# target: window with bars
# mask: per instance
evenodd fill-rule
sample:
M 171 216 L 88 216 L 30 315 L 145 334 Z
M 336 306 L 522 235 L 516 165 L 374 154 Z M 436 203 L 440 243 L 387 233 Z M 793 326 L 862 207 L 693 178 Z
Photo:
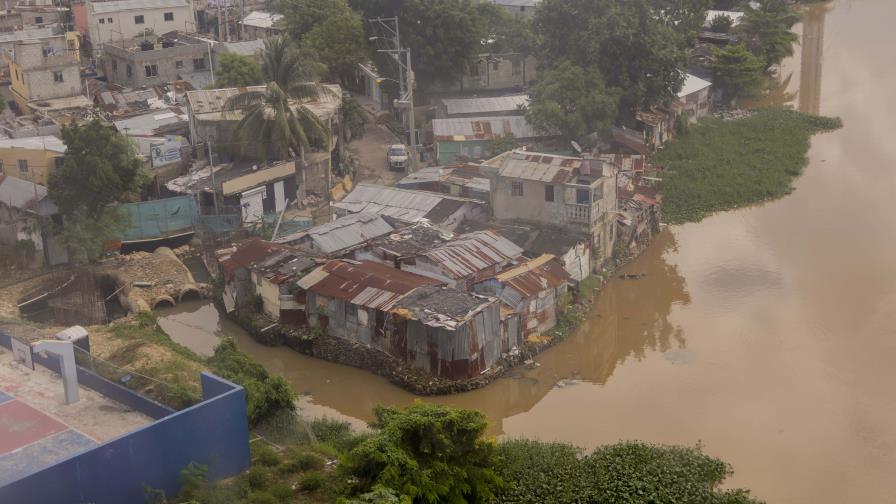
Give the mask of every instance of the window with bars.
M 516 196 L 523 197 L 523 185 L 522 181 L 511 181 L 511 195 Z

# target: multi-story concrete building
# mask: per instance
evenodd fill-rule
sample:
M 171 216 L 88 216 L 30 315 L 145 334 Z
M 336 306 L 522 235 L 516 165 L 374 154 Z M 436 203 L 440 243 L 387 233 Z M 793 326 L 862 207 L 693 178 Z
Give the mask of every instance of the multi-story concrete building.
M 151 36 L 105 43 L 103 63 L 104 72 L 110 82 L 133 88 L 163 84 L 178 80 L 188 81 L 196 88 L 206 88 L 212 81 L 212 69 L 209 57 L 209 40 L 176 31 L 159 36 Z
M 100 1 L 84 0 L 71 5 L 76 29 L 89 39 L 94 48 L 99 49 L 108 42 L 126 40 L 149 33 L 161 34 L 177 30 L 195 33 L 195 23 L 193 5 L 190 0 L 120 0 Z
M 61 162 L 66 151 L 66 146 L 59 137 L 49 136 L 34 137 L 0 140 L 0 172 L 5 175 L 41 185 L 47 185 L 49 174 L 56 169 Z
M 18 41 L 13 44 L 13 53 L 4 55 L 8 66 L 11 82 L 10 88 L 17 103 L 24 109 L 32 102 L 77 96 L 82 94 L 82 83 L 80 77 L 79 57 L 76 51 L 60 50 L 57 44 L 66 44 L 65 35 L 60 35 L 61 40 L 56 44 L 42 40 L 28 40 Z
M 495 217 L 501 220 L 515 220 L 557 225 L 588 233 L 591 237 L 595 255 L 603 259 L 610 257 L 615 236 L 616 188 L 612 166 L 599 160 L 577 158 L 515 150 L 500 155 L 486 162 L 483 166 L 482 171 L 491 169 L 492 183 L 492 205 Z

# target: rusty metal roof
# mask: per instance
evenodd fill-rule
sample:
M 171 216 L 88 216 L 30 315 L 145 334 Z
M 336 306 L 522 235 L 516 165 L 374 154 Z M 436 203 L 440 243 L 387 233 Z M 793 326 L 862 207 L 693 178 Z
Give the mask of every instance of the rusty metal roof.
M 434 119 L 432 124 L 434 140 L 440 142 L 486 140 L 496 139 L 510 134 L 519 139 L 534 138 L 542 136 L 523 116 L 506 116 L 504 117 L 481 117 Z
M 225 279 L 229 280 L 237 269 L 252 267 L 264 261 L 275 254 L 284 251 L 294 251 L 295 249 L 288 246 L 266 241 L 259 238 L 252 238 L 245 241 L 238 243 L 234 248 L 221 250 L 217 252 L 218 259 L 222 267 Z
M 569 274 L 565 269 L 562 263 L 550 254 L 546 254 L 497 275 L 495 279 L 514 289 L 525 299 L 536 295 L 545 289 L 554 288 L 566 282 L 569 278 Z
M 332 260 L 302 278 L 298 283 L 300 287 L 326 297 L 344 300 L 356 305 L 383 310 L 387 310 L 406 294 L 419 287 L 426 285 L 443 285 L 444 282 L 393 268 L 376 262 L 366 261 Z
M 494 298 L 468 293 L 442 286 L 423 286 L 406 295 L 394 305 L 393 309 L 399 311 L 407 311 L 412 318 L 430 326 L 454 329 L 460 324 L 468 320 L 493 303 L 498 301 Z
M 505 262 L 522 256 L 523 250 L 512 242 L 492 231 L 476 231 L 475 232 L 460 236 L 456 240 L 446 243 L 431 251 L 426 256 L 435 263 L 440 265 L 455 279 L 465 278 Z
M 515 150 L 499 159 L 499 176 L 507 178 L 514 178 L 546 182 L 561 183 L 566 182 L 574 176 L 574 171 L 582 167 L 583 159 L 571 157 L 537 153 L 520 150 Z

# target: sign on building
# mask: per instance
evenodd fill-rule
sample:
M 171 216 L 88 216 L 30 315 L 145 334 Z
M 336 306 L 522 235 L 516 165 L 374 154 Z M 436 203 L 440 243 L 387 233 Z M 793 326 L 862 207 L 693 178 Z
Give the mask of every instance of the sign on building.
M 181 155 L 180 150 L 182 143 L 182 137 L 178 136 L 166 136 L 164 143 L 151 145 L 151 154 L 152 164 L 153 168 L 173 164 L 181 161 Z

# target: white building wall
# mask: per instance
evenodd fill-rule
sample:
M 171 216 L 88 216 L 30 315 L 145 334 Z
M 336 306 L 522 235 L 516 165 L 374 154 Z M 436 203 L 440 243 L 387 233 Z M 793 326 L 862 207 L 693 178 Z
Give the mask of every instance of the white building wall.
M 94 4 L 90 3 L 88 7 L 88 24 L 90 41 L 98 47 L 107 42 L 114 40 L 130 39 L 143 34 L 145 29 L 151 29 L 154 34 L 162 34 L 176 30 L 195 32 L 195 21 L 192 4 L 187 3 L 183 6 L 137 9 L 106 13 L 101 14 L 94 12 Z M 135 21 L 135 17 L 143 15 L 144 23 L 138 25 Z M 165 21 L 165 13 L 173 13 L 173 20 Z

